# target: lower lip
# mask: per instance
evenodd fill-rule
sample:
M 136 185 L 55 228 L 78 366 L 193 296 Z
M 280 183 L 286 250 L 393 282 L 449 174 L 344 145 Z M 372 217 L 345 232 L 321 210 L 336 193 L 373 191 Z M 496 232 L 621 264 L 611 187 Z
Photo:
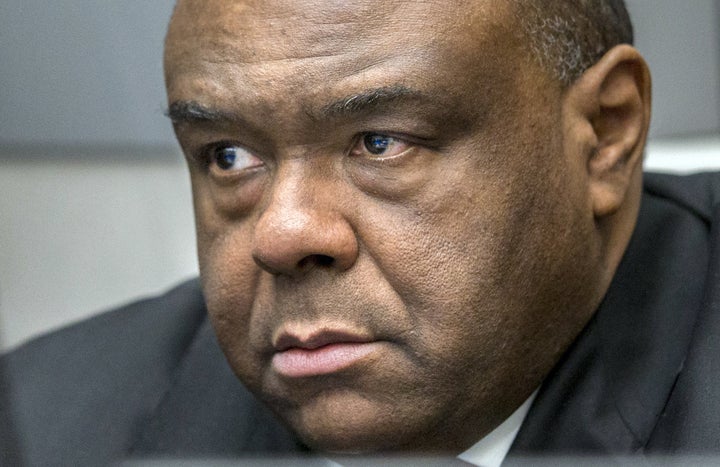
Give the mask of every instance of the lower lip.
M 378 343 L 336 343 L 313 349 L 292 348 L 275 354 L 272 359 L 272 366 L 277 373 L 286 377 L 296 378 L 323 375 L 337 372 L 350 366 L 377 350 Z

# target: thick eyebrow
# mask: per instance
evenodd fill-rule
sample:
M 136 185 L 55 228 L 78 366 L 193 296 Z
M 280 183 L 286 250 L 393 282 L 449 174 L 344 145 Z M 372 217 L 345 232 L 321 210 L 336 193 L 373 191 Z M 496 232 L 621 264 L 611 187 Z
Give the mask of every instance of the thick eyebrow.
M 408 99 L 413 100 L 423 97 L 422 93 L 402 85 L 397 84 L 368 90 L 337 100 L 323 107 L 317 117 L 313 111 L 312 115 L 321 119 L 330 119 L 344 117 L 348 117 L 369 112 L 385 106 L 395 101 Z
M 230 121 L 235 118 L 231 115 L 216 109 L 210 108 L 194 101 L 174 101 L 165 112 L 165 115 L 170 118 L 173 123 L 198 123 L 207 122 Z
M 322 107 L 319 112 L 315 110 L 306 110 L 307 114 L 317 120 L 326 120 L 363 114 L 383 107 L 393 102 L 401 100 L 415 100 L 423 97 L 423 93 L 400 84 L 366 90 L 337 100 Z M 208 107 L 195 101 L 174 101 L 164 113 L 175 123 L 228 122 L 238 120 L 235 115 L 216 109 Z

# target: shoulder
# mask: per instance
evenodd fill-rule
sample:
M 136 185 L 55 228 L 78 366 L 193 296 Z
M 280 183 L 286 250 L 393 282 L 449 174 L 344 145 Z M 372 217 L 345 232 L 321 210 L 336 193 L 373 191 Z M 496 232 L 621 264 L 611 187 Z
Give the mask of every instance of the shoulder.
M 121 355 L 145 355 L 151 350 L 165 354 L 172 354 L 184 335 L 192 335 L 205 314 L 204 302 L 197 279 L 179 285 L 161 296 L 141 300 L 101 314 L 32 340 L 4 357 L 3 361 L 11 370 L 15 383 L 21 382 L 26 374 L 31 374 L 34 381 L 41 376 L 45 378 L 64 377 L 74 368 L 92 367 L 96 371 Z
M 92 460 L 93 446 L 104 443 L 106 450 L 120 449 L 138 422 L 154 405 L 169 383 L 173 371 L 205 317 L 204 302 L 197 279 L 180 285 L 160 297 L 143 300 L 97 316 L 34 340 L 0 358 L 0 402 L 9 413 L 2 423 L 13 426 L 0 426 L 0 433 L 5 430 L 12 433 L 16 443 L 21 446 L 25 460 L 42 459 L 41 453 L 57 453 L 60 464 L 63 454 L 88 450 L 87 460 Z
M 710 220 L 713 216 L 713 212 L 720 203 L 720 172 L 707 172 L 688 175 L 678 175 L 651 173 L 646 173 L 644 179 L 644 190 L 646 194 L 672 202 L 706 220 Z
M 717 453 L 720 436 L 720 411 L 716 410 L 717 402 L 720 398 L 720 361 L 717 357 L 720 351 L 720 238 L 720 173 L 701 173 L 683 177 L 657 176 L 646 178 L 646 188 L 653 195 L 673 203 L 703 221 L 706 231 L 706 242 L 704 249 L 688 243 L 680 256 L 687 259 L 691 257 L 705 265 L 704 269 L 693 274 L 677 273 L 666 283 L 678 295 L 689 288 L 702 286 L 702 293 L 699 299 L 689 342 L 677 376 L 673 383 L 673 390 L 650 440 L 646 447 L 646 452 Z M 700 238 L 694 244 L 702 243 Z
M 545 381 L 516 440 L 515 453 L 531 453 L 618 455 L 716 452 L 720 433 L 720 412 L 714 409 L 720 396 L 720 361 L 716 357 L 720 351 L 720 248 L 720 173 L 706 173 L 687 176 L 646 174 L 642 202 L 635 231 L 603 301 L 588 325 Z

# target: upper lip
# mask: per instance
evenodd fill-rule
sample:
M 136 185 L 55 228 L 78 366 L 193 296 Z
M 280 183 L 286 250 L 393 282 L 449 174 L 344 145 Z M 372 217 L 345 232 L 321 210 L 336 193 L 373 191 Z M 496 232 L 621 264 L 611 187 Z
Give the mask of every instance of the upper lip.
M 366 343 L 372 341 L 372 339 L 364 335 L 349 331 L 328 329 L 320 329 L 304 335 L 287 331 L 280 333 L 278 337 L 274 340 L 273 345 L 276 352 L 281 352 L 293 348 L 312 350 L 331 344 L 350 343 Z

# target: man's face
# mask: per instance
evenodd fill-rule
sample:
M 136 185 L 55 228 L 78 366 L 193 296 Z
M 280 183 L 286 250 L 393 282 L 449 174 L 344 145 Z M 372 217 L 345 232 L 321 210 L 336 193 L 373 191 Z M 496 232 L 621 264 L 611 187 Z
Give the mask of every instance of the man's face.
M 586 186 L 585 160 L 569 149 L 562 111 L 562 89 L 527 57 L 505 2 L 486 1 L 458 3 L 402 1 L 275 1 L 180 0 L 170 29 L 166 54 L 166 84 L 178 138 L 189 161 L 195 202 L 201 274 L 209 312 L 224 352 L 237 375 L 311 446 L 334 451 L 405 449 L 461 449 L 469 446 L 511 413 L 537 386 L 595 309 L 602 293 L 598 272 L 601 256 Z

